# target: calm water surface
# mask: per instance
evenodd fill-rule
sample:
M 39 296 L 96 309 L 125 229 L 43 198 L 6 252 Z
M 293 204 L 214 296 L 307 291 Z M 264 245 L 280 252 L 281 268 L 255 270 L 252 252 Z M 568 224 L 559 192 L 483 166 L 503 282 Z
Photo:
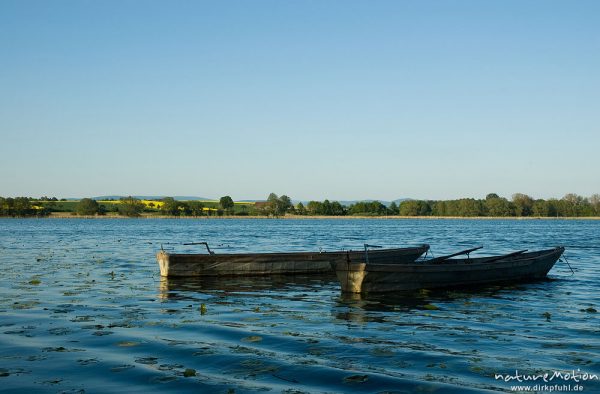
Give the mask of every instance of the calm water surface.
M 539 375 L 557 370 L 600 375 L 600 244 L 600 221 L 354 220 L 186 220 L 149 219 L 129 220 L 40 219 L 22 220 L 0 219 L 0 392 L 54 393 L 167 392 L 243 393 L 248 392 L 421 392 L 510 391 L 515 382 L 506 383 L 495 378 L 495 374 Z M 161 246 L 182 252 L 199 250 L 180 243 L 207 240 L 218 252 L 357 249 L 365 242 L 388 246 L 430 242 L 434 256 L 482 244 L 491 253 L 566 245 L 566 257 L 577 272 L 573 275 L 564 261 L 556 264 L 547 281 L 509 286 L 373 297 L 342 297 L 334 277 L 250 278 L 201 281 L 160 279 L 155 253 Z M 550 384 L 582 385 L 585 392 L 600 392 L 600 381 L 553 380 Z

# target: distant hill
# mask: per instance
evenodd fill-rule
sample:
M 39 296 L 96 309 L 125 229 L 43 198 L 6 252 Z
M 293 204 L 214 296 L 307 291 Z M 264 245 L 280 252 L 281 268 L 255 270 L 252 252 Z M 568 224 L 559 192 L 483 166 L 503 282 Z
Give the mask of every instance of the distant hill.
M 166 197 L 172 197 L 176 200 L 181 201 L 200 201 L 213 200 L 208 198 L 203 197 L 191 196 L 143 196 L 135 195 L 131 196 L 138 199 L 147 200 L 158 200 L 162 199 Z M 103 196 L 93 197 L 94 200 L 118 200 L 123 197 L 127 197 L 129 196 L 115 195 L 109 195 L 107 196 Z
M 400 198 L 392 201 L 378 200 L 371 199 L 357 200 L 331 200 L 330 198 L 330 202 L 335 201 L 337 201 L 344 206 L 349 206 L 358 202 L 369 202 L 378 201 L 387 206 L 391 205 L 392 202 L 394 202 L 398 205 L 402 202 L 411 199 L 405 198 Z M 297 205 L 300 201 L 301 202 L 305 205 L 310 201 L 292 200 L 293 204 Z M 324 201 L 322 200 L 317 200 L 320 201 Z
M 391 201 L 379 200 L 372 199 L 358 200 L 349 200 L 339 201 L 342 205 L 347 206 L 354 204 L 358 202 L 369 202 L 378 201 L 383 204 L 387 206 L 391 205 L 392 202 L 394 202 L 398 205 L 402 202 L 410 199 L 406 198 L 400 198 Z

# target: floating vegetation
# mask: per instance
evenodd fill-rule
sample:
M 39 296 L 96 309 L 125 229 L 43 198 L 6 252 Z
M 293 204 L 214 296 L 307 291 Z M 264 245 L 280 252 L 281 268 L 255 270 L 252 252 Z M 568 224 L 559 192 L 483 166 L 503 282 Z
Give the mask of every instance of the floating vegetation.
M 589 307 L 585 309 L 581 309 L 580 311 L 590 313 L 597 313 L 597 310 L 596 309 L 592 307 Z
M 124 364 L 114 367 L 113 367 L 109 370 L 112 372 L 122 372 L 136 367 L 133 365 L 128 364 Z
M 148 365 L 154 365 L 158 363 L 158 358 L 156 357 L 142 357 L 140 358 L 136 358 L 135 361 L 136 363 Z
M 151 379 L 150 381 L 154 383 L 168 383 L 174 381 L 178 379 L 176 376 L 159 376 Z
M 183 371 L 183 376 L 187 378 L 188 377 L 192 377 L 197 375 L 196 371 L 195 369 L 187 368 L 189 369 L 185 369 L 184 373 Z
M 50 385 L 56 385 L 62 382 L 65 379 L 59 378 L 56 379 L 47 380 L 40 383 Z
M 41 280 L 38 278 L 35 278 L 31 279 L 28 283 L 31 285 L 39 285 L 41 284 Z
M 203 356 L 216 354 L 216 351 L 213 349 L 209 347 L 203 347 L 193 353 L 193 356 Z
M 373 348 L 375 349 L 371 350 L 371 354 L 372 354 L 377 357 L 390 357 L 394 355 L 396 353 L 391 350 L 386 348 Z
M 48 357 L 44 355 L 33 355 L 28 357 L 24 359 L 27 361 L 33 362 L 36 361 L 41 361 L 47 359 Z
M 546 317 L 546 321 L 550 321 L 552 316 L 553 315 L 549 312 L 544 312 L 542 315 L 545 319 Z
M 96 320 L 94 316 L 85 315 L 83 316 L 77 316 L 69 321 L 73 322 L 88 322 Z M 103 328 L 103 326 L 99 325 L 95 326 L 97 329 L 98 327 Z M 85 328 L 87 327 L 82 327 Z
M 63 296 L 74 296 L 79 295 L 79 293 L 74 291 L 65 291 L 64 293 L 63 291 Z
M 183 368 L 183 365 L 179 364 L 160 364 L 157 369 L 161 371 L 170 371 Z
M 58 328 L 53 328 L 48 330 L 48 331 L 50 334 L 60 336 L 70 334 L 74 332 L 72 329 L 65 327 L 56 327 Z
M 199 310 L 201 314 L 201 315 L 205 315 L 207 312 L 207 308 L 205 304 L 203 302 L 200 306 Z
M 139 346 L 140 344 L 139 342 L 131 341 L 122 341 L 115 344 L 120 347 L 132 347 Z
M 269 373 L 273 373 L 279 370 L 278 366 L 266 363 L 260 359 L 248 359 L 239 363 L 243 370 L 235 370 L 236 374 L 240 374 L 251 377 L 258 375 Z
M 83 352 L 86 350 L 82 349 L 70 349 L 60 346 L 58 347 L 46 347 L 41 350 L 44 352 L 61 352 L 59 353 L 66 352 Z
M 429 310 L 438 310 L 441 309 L 437 306 L 433 304 L 425 304 L 423 307 L 424 309 Z
M 39 305 L 39 302 L 37 301 L 27 301 L 23 302 L 15 302 L 11 305 L 13 309 L 22 310 L 34 308 L 35 306 Z
M 426 365 L 427 368 L 438 368 L 445 369 L 447 368 L 446 364 L 442 363 L 434 363 Z
M 368 381 L 369 378 L 368 375 L 353 375 L 345 377 L 344 377 L 343 381 L 345 382 L 343 383 L 363 383 L 367 381 Z
M 96 331 L 92 333 L 92 335 L 97 336 L 104 336 L 111 335 L 115 332 L 111 331 Z
M 79 359 L 77 360 L 78 364 L 83 365 L 89 365 L 98 363 L 100 361 L 96 358 L 90 358 L 88 359 Z
M 263 338 L 259 336 L 249 336 L 241 339 L 241 341 L 246 342 L 259 342 L 263 340 Z

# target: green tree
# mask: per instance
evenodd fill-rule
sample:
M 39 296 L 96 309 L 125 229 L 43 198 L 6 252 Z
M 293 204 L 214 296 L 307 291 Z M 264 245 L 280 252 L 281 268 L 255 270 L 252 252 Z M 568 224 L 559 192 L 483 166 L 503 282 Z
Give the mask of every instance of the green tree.
M 594 194 L 588 199 L 592 209 L 593 215 L 598 216 L 600 216 L 600 194 Z
M 392 215 L 398 215 L 399 213 L 399 208 L 395 201 L 393 201 L 388 208 L 389 214 Z
M 160 211 L 163 215 L 178 216 L 182 213 L 181 212 L 179 208 L 181 204 L 172 197 L 166 197 L 161 200 L 162 204 L 163 203 L 160 208 Z
M 293 209 L 293 205 L 290 197 L 286 195 L 283 195 L 279 197 L 279 202 L 278 207 L 279 213 L 280 211 L 282 215 L 288 212 Z
M 560 201 L 560 205 L 562 206 L 562 210 L 563 216 L 572 217 L 584 216 L 586 211 L 590 211 L 589 203 L 583 197 L 573 193 L 569 193 L 564 196 Z
M 83 198 L 77 203 L 75 211 L 78 215 L 85 216 L 97 215 L 100 211 L 100 207 L 97 201 L 89 198 Z
M 14 199 L 9 197 L 8 198 L 0 197 L 0 216 L 13 216 L 13 209 Z
M 550 211 L 548 202 L 542 199 L 539 199 L 533 202 L 532 213 L 533 216 L 542 217 L 546 217 L 550 216 Z
M 513 216 L 513 212 L 511 208 L 510 202 L 504 198 L 497 197 L 493 197 L 487 198 L 486 196 L 485 205 L 485 209 L 487 213 L 487 216 L 496 217 L 506 217 Z
M 194 216 L 201 216 L 204 214 L 203 210 L 205 206 L 204 205 L 204 204 L 199 201 L 189 201 L 188 203 L 189 211 L 190 209 L 190 214 Z
M 311 215 L 321 215 L 323 210 L 322 207 L 322 203 L 318 201 L 309 201 L 306 208 L 308 213 Z
M 268 215 L 278 216 L 278 211 L 279 197 L 274 193 L 270 193 L 267 199 L 266 211 Z
M 347 212 L 352 215 L 380 216 L 387 214 L 387 207 L 379 201 L 360 201 L 354 204 L 353 204 L 348 207 Z
M 239 210 L 239 212 L 235 213 L 235 215 L 242 216 L 248 216 L 249 214 L 248 206 L 244 204 L 245 205 L 240 205 Z
M 446 216 L 447 214 L 447 210 L 446 201 L 434 201 L 432 204 L 432 215 L 437 216 Z
M 331 210 L 331 215 L 336 216 L 343 216 L 347 214 L 345 207 L 338 201 L 333 201 L 330 206 Z
M 33 209 L 29 198 L 25 197 L 16 197 L 13 204 L 13 208 L 15 216 L 31 216 L 36 214 Z
M 121 215 L 129 217 L 139 217 L 143 211 L 145 205 L 141 201 L 131 196 L 127 196 L 129 197 L 124 197 L 119 200 L 118 211 Z
M 458 216 L 472 217 L 483 216 L 485 215 L 485 206 L 482 200 L 478 200 L 470 198 L 466 198 L 458 200 Z
M 232 214 L 233 212 L 234 206 L 234 202 L 230 196 L 224 196 L 220 198 L 219 203 L 220 207 L 228 214 Z
M 267 214 L 272 215 L 276 217 L 286 215 L 284 214 L 294 207 L 289 196 L 283 195 L 279 197 L 274 193 L 270 193 L 267 199 L 266 210 Z
M 428 202 L 420 200 L 406 200 L 401 203 L 399 209 L 399 214 L 402 216 L 427 216 L 431 214 L 431 208 Z
M 332 214 L 332 207 L 331 202 L 327 199 L 325 199 L 322 204 L 322 213 L 320 213 L 324 215 L 331 216 Z
M 521 193 L 517 193 L 512 195 L 512 201 L 514 205 L 515 211 L 516 216 L 531 216 L 533 209 L 534 200 L 530 196 Z
M 303 203 L 301 202 L 299 202 L 296 207 L 296 213 L 299 215 L 306 215 L 307 212 L 305 207 Z
M 561 213 L 561 206 L 560 201 L 554 198 L 552 198 L 546 201 L 546 202 L 548 209 L 548 217 L 556 217 L 563 216 Z

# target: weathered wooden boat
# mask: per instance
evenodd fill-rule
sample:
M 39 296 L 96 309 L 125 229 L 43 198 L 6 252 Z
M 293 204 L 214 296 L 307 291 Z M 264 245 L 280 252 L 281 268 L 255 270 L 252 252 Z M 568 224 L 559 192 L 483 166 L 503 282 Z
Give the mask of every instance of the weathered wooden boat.
M 564 247 L 557 247 L 552 249 L 526 253 L 526 250 L 497 256 L 473 258 L 450 258 L 463 254 L 467 254 L 479 248 L 475 248 L 449 255 L 431 259 L 399 264 L 387 264 L 370 260 L 366 261 L 354 261 L 350 259 L 332 263 L 332 268 L 336 271 L 336 275 L 341 284 L 342 293 L 372 293 L 463 286 L 478 285 L 499 282 L 506 282 L 525 281 L 544 278 L 564 252 Z
M 226 276 L 247 275 L 277 275 L 333 273 L 332 264 L 338 261 L 360 261 L 367 253 L 370 261 L 389 264 L 413 262 L 429 249 L 429 245 L 425 244 L 414 247 L 368 250 L 372 245 L 365 245 L 365 250 L 353 251 L 261 253 L 215 254 L 204 241 L 202 244 L 207 247 L 208 254 L 180 254 L 170 253 L 161 249 L 156 255 L 160 270 L 161 276 L 168 277 Z

